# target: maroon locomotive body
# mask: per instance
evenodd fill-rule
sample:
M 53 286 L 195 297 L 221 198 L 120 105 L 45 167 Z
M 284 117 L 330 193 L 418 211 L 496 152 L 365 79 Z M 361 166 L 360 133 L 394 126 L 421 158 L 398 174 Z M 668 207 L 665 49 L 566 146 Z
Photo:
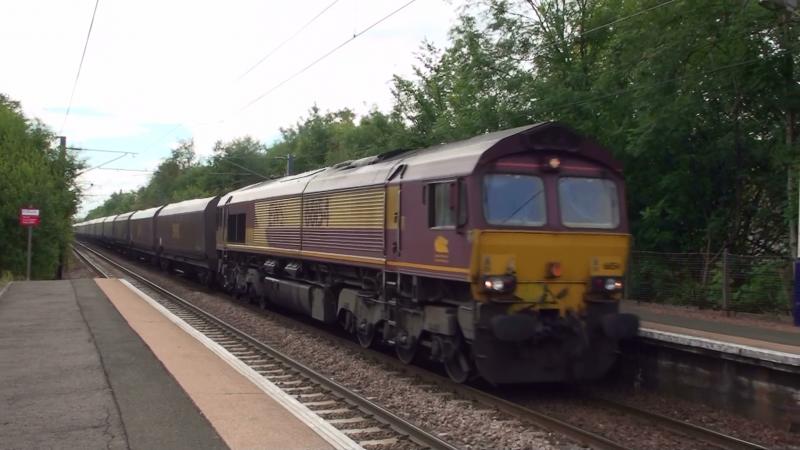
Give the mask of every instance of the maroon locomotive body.
M 598 378 L 615 360 L 618 339 L 636 334 L 638 320 L 617 311 L 629 243 L 621 169 L 606 149 L 558 123 L 545 123 L 478 136 L 468 140 L 419 150 L 390 152 L 243 188 L 221 197 L 217 236 L 221 281 L 225 289 L 264 304 L 273 303 L 325 322 L 338 321 L 367 347 L 379 339 L 395 348 L 400 359 L 409 362 L 422 354 L 442 362 L 452 378 L 461 382 L 476 373 L 496 384 Z
M 379 340 L 393 348 L 404 363 L 423 357 L 442 362 L 449 376 L 460 383 L 477 374 L 495 384 L 593 379 L 604 374 L 615 361 L 619 340 L 637 334 L 638 318 L 618 312 L 630 242 L 625 209 L 625 187 L 620 165 L 600 145 L 559 123 L 542 123 L 478 136 L 467 140 L 423 149 L 394 151 L 238 189 L 223 196 L 182 202 L 75 225 L 77 235 L 123 246 L 125 230 L 135 255 L 156 261 L 163 267 L 198 276 L 203 283 L 215 281 L 225 290 L 266 306 L 271 304 L 329 323 L 338 323 L 367 347 Z M 113 224 L 127 226 L 115 234 Z

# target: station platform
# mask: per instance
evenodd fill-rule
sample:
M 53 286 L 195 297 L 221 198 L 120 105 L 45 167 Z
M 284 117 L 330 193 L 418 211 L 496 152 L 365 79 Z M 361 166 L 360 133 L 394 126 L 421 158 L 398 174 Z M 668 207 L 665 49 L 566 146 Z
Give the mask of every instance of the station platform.
M 794 327 L 789 323 L 775 322 L 744 317 L 727 317 L 723 313 L 707 311 L 696 311 L 670 306 L 623 301 L 620 308 L 624 312 L 636 314 L 641 320 L 639 337 L 677 346 L 684 346 L 690 349 L 705 350 L 744 359 L 784 366 L 788 369 L 800 371 L 800 328 Z
M 302 421 L 217 354 L 173 322 L 124 283 L 114 279 L 14 282 L 0 294 L 0 405 L 0 434 L 3 448 L 137 448 L 203 449 L 244 448 L 321 449 L 343 448 L 324 437 L 313 425 Z

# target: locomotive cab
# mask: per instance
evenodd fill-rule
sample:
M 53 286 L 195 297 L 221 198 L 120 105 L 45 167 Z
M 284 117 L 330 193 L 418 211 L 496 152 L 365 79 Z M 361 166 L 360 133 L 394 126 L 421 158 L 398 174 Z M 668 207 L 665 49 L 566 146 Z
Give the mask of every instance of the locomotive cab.
M 470 190 L 478 194 L 470 197 L 472 255 L 470 293 L 479 302 L 474 315 L 472 347 L 478 371 L 485 378 L 496 383 L 590 379 L 603 375 L 615 360 L 618 339 L 634 336 L 639 328 L 636 316 L 619 314 L 619 302 L 623 294 L 630 241 L 624 205 L 624 184 L 619 170 L 604 161 L 581 154 L 576 148 L 529 149 L 508 154 L 484 163 L 469 180 Z

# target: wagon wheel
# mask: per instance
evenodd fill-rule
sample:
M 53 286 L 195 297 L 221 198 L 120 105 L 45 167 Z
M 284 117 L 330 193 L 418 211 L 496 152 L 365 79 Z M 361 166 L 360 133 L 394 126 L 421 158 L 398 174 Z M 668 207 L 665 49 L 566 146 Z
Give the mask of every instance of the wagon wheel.
M 459 349 L 455 353 L 454 355 L 444 361 L 445 370 L 450 378 L 455 382 L 460 384 L 466 382 L 469 378 L 471 374 L 471 365 L 468 357 L 463 350 Z
M 196 274 L 198 282 L 202 285 L 208 287 L 210 286 L 210 279 L 211 281 L 210 271 L 209 271 L 205 269 L 200 269 Z
M 366 321 L 362 321 L 357 328 L 356 333 L 359 343 L 363 348 L 370 348 L 373 344 L 375 336 L 375 330 L 374 326 L 370 325 Z

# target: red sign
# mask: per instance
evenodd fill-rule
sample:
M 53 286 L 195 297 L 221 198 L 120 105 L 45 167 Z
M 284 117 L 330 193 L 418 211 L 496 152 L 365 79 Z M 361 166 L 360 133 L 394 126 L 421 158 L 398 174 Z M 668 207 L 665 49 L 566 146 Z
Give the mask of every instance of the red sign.
M 22 226 L 38 226 L 40 223 L 40 209 L 32 207 L 22 208 L 21 207 L 19 217 L 19 224 Z

